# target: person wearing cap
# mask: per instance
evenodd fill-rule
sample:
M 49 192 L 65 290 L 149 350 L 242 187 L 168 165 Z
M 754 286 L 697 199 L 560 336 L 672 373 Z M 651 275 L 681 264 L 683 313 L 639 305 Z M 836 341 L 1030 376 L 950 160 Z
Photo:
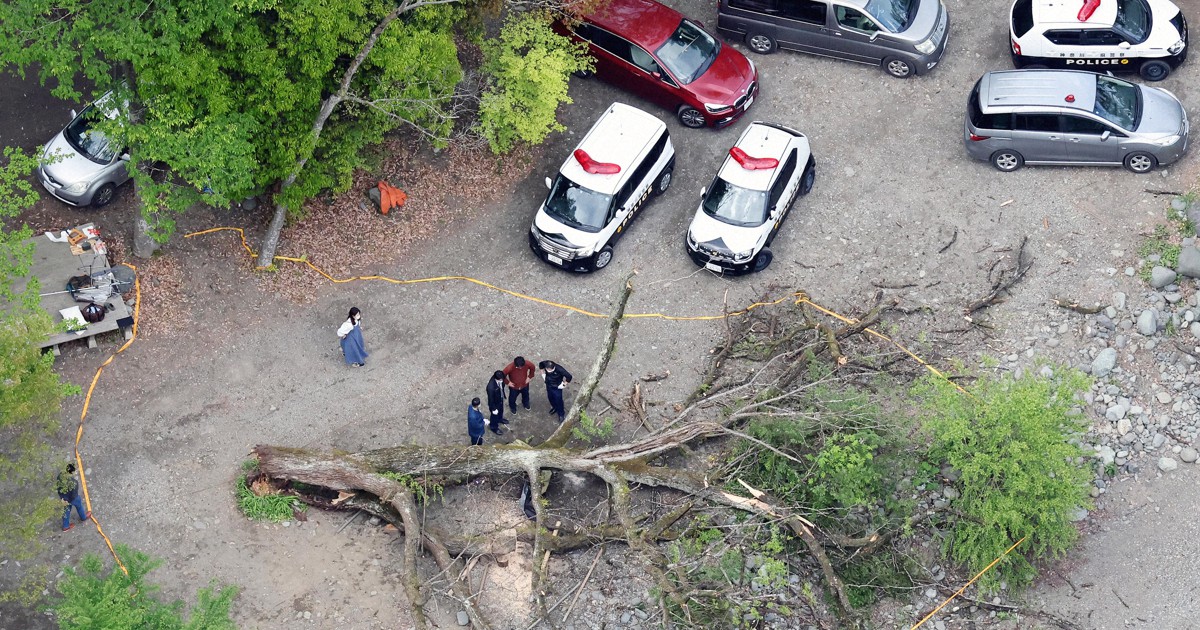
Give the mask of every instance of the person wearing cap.
M 87 521 L 91 516 L 90 511 L 85 513 L 82 497 L 78 493 L 79 484 L 75 476 L 76 468 L 74 463 L 68 463 L 63 471 L 58 474 L 56 481 L 56 488 L 59 498 L 66 503 L 62 521 L 62 531 L 67 532 L 75 526 L 70 521 L 71 507 L 75 508 L 81 522 Z
M 563 367 L 550 360 L 544 360 L 539 363 L 547 390 L 547 396 L 551 406 L 550 415 L 557 414 L 559 423 L 564 422 L 566 413 L 564 405 L 563 392 L 567 383 L 572 382 L 572 375 Z
M 521 356 L 517 356 L 510 364 L 503 369 L 506 384 L 509 388 L 508 394 L 509 398 L 509 408 L 511 413 L 515 414 L 517 410 L 517 395 L 521 395 L 522 406 L 526 410 L 530 410 L 529 383 L 535 374 L 535 367 Z
M 489 420 L 490 430 L 498 435 L 502 434 L 499 424 L 509 424 L 503 415 L 505 402 L 504 382 L 505 378 L 504 371 L 496 370 L 487 384 L 486 391 L 488 406 L 490 413 Z

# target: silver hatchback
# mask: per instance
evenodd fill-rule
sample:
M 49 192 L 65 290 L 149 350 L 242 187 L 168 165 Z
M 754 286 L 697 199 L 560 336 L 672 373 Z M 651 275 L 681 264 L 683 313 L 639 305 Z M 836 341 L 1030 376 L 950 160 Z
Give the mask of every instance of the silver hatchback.
M 94 125 L 104 118 L 115 119 L 119 112 L 114 105 L 112 93 L 108 93 L 73 117 L 70 123 L 45 146 L 38 172 L 39 178 L 45 189 L 58 199 L 71 205 L 103 207 L 112 201 L 117 187 L 130 179 L 127 168 L 128 154 Z
M 986 73 L 976 84 L 969 97 L 963 141 L 969 156 L 992 163 L 999 171 L 1013 171 L 1025 164 L 1050 165 L 1121 165 L 1138 174 L 1178 161 L 1188 148 L 1188 117 L 1178 99 L 1168 90 L 1135 84 L 1107 75 L 1065 70 L 1012 70 Z

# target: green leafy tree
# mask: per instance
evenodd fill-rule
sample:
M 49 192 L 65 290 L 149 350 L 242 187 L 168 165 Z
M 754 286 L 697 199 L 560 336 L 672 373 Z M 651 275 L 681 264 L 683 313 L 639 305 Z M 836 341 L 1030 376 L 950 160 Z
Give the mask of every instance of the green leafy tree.
M 162 562 L 120 544 L 114 548 L 129 574 L 114 566 L 106 568 L 100 557 L 90 553 L 84 557 L 78 570 L 70 568 L 56 586 L 60 596 L 51 607 L 61 630 L 237 630 L 230 616 L 230 609 L 237 588 L 211 585 L 197 592 L 197 605 L 189 609 L 182 601 L 163 602 L 158 595 L 158 587 L 144 578 Z
M 983 569 L 1010 546 L 1024 537 L 1025 542 L 1001 561 L 979 581 L 982 589 L 995 589 L 1002 580 L 1017 586 L 1029 583 L 1037 572 L 1030 559 L 1060 557 L 1075 541 L 1078 534 L 1070 519 L 1073 512 L 1090 505 L 1088 490 L 1091 472 L 1078 462 L 1084 454 L 1077 442 L 1087 428 L 1086 416 L 1078 412 L 1078 396 L 1089 386 L 1086 376 L 1074 370 L 1056 368 L 1054 378 L 1044 378 L 1030 372 L 1018 379 L 982 377 L 964 395 L 946 380 L 930 377 L 920 382 L 914 392 L 925 408 L 925 426 L 932 437 L 929 456 L 933 462 L 949 464 L 961 474 L 956 484 L 961 496 L 952 502 L 957 514 L 943 548 L 947 555 L 975 572 Z
M 554 32 L 551 27 L 551 19 L 548 13 L 537 11 L 510 15 L 497 38 L 483 43 L 484 69 L 490 83 L 481 98 L 479 128 L 496 154 L 508 152 L 519 142 L 539 144 L 552 132 L 565 129 L 555 118 L 559 105 L 573 102 L 568 95 L 568 81 L 572 73 L 591 69 L 593 61 L 586 54 L 586 47 Z
M 61 399 L 79 389 L 61 382 L 53 369 L 53 356 L 42 352 L 36 342 L 51 333 L 53 326 L 49 317 L 40 307 L 39 286 L 36 278 L 29 278 L 33 253 L 32 244 L 26 242 L 32 235 L 30 228 L 9 229 L 5 226 L 38 198 L 27 179 L 37 161 L 16 149 L 4 149 L 5 162 L 0 167 L 0 555 L 18 561 L 25 561 L 37 555 L 42 549 L 39 539 L 47 520 L 62 509 L 61 503 L 54 495 L 48 442 L 59 426 Z M 29 603 L 39 596 L 45 567 L 26 570 L 21 583 L 0 592 L 0 601 L 15 600 Z

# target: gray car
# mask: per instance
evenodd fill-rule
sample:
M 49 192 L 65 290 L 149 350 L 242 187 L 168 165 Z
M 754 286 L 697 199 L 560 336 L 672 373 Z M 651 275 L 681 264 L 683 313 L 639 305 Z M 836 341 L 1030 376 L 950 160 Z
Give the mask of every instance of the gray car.
M 938 0 L 719 0 L 717 29 L 725 38 L 744 41 L 752 51 L 765 55 L 782 48 L 878 66 L 893 76 L 903 78 L 925 73 L 936 66 L 945 50 L 949 20 L 945 6 Z
M 986 73 L 976 84 L 969 97 L 963 141 L 969 156 L 992 163 L 1000 171 L 1011 172 L 1026 164 L 1051 165 L 1120 165 L 1137 174 L 1177 161 L 1187 150 L 1189 129 L 1186 113 L 1178 99 L 1166 89 L 1138 85 L 1107 75 L 1065 70 L 1012 70 Z
M 60 200 L 71 205 L 103 207 L 112 201 L 117 187 L 129 180 L 127 165 L 129 155 L 94 125 L 104 118 L 115 119 L 119 112 L 113 104 L 113 97 L 110 92 L 86 107 L 77 116 L 72 111 L 72 121 L 46 145 L 38 171 L 40 181 L 47 191 Z

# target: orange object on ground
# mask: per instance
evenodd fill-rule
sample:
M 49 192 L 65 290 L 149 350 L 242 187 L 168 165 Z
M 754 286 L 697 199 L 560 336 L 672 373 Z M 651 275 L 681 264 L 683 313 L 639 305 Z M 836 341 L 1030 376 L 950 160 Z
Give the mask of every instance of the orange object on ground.
M 402 190 L 383 181 L 378 182 L 378 188 L 380 192 L 380 210 L 382 214 L 387 215 L 391 209 L 401 207 L 406 203 L 407 196 Z

